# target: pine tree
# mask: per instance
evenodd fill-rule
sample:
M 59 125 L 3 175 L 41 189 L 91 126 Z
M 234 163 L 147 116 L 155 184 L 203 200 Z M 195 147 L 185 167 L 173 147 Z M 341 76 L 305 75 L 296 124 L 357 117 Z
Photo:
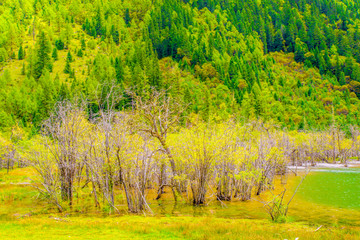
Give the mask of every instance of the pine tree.
M 346 79 L 345 74 L 346 73 L 342 72 L 340 74 L 339 80 L 339 84 L 342 85 L 342 86 L 346 84 Z
M 67 60 L 70 64 L 73 60 L 73 59 L 70 51 L 68 51 L 67 56 Z
M 299 62 L 303 62 L 305 60 L 306 46 L 304 43 L 303 44 L 299 38 L 297 38 L 295 42 L 295 50 L 294 57 L 295 61 Z
M 83 57 L 83 53 L 81 48 L 80 48 L 77 53 L 78 58 L 79 57 Z
M 341 41 L 338 46 L 339 46 L 338 50 L 340 54 L 344 56 L 351 55 L 351 48 L 349 43 L 349 39 L 345 34 L 343 37 L 342 35 Z
M 18 60 L 23 60 L 24 58 L 24 51 L 22 45 L 21 45 L 18 52 Z
M 25 63 L 23 61 L 23 65 L 21 71 L 21 75 L 25 75 L 26 73 Z
M 284 41 L 283 36 L 280 29 L 276 33 L 274 41 L 274 51 L 279 51 L 283 50 L 284 45 Z
M 115 28 L 113 24 L 111 28 L 111 33 L 113 40 L 116 44 L 117 46 L 119 43 L 119 31 L 115 30 Z
M 95 26 L 92 26 L 90 34 L 92 36 L 95 38 L 97 37 L 97 34 Z
M 294 35 L 295 27 L 291 24 L 287 27 L 286 28 L 285 35 L 284 39 L 285 37 L 285 42 L 287 47 L 287 51 L 289 52 L 293 52 L 294 50 L 293 48 L 295 44 L 294 37 L 295 33 Z
M 322 54 L 319 54 L 319 58 L 318 56 L 319 60 L 318 61 L 320 74 L 324 75 L 326 73 L 327 69 L 327 67 L 324 59 Z
M 52 57 L 55 61 L 58 60 L 58 55 L 56 46 L 53 50 L 52 55 Z
M 128 27 L 130 26 L 131 19 L 129 11 L 129 8 L 127 8 L 125 12 L 125 17 L 124 18 L 125 22 Z
M 120 84 L 123 82 L 124 78 L 124 70 L 123 65 L 120 58 L 116 57 L 115 60 L 115 68 L 117 83 Z
M 161 73 L 159 67 L 159 62 L 157 58 L 155 56 L 150 63 L 151 64 L 150 68 L 149 81 L 151 85 L 152 86 L 157 88 L 158 89 L 162 88 L 161 87 Z
M 81 49 L 83 52 L 86 48 L 86 43 L 84 38 L 82 38 L 81 43 Z
M 44 32 L 41 32 L 40 35 L 39 39 L 37 42 L 37 55 L 35 64 L 34 69 L 34 78 L 39 80 L 45 68 L 51 70 L 51 65 L 50 58 L 49 53 L 50 55 L 50 45 L 48 41 L 47 37 Z
M 55 41 L 55 45 L 58 50 L 63 50 L 65 46 L 64 47 L 64 42 L 60 39 Z
M 345 61 L 345 65 L 343 71 L 344 72 L 346 76 L 351 76 L 352 74 L 352 72 L 354 68 L 354 61 L 353 63 L 354 59 L 351 57 L 347 57 Z
M 62 100 L 69 99 L 70 95 L 70 93 L 69 88 L 68 88 L 66 83 L 62 83 L 60 88 L 59 95 L 59 99 Z
M 67 56 L 65 68 L 64 71 L 64 73 L 69 74 L 71 73 L 71 71 L 70 58 L 68 57 Z

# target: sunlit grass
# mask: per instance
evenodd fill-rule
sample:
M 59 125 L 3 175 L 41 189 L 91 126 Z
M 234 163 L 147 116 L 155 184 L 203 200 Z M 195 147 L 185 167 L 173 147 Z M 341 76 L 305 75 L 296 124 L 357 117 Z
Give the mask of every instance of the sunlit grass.
M 8 173 L 7 169 L 1 169 L 0 172 L 0 184 L 23 183 L 29 183 L 31 178 L 34 176 L 35 172 L 32 168 L 17 168 L 13 169 L 10 169 Z
M 45 217 L 29 218 L 8 222 L 2 222 L 0 225 L 0 233 L 1 239 L 12 239 L 16 238 L 21 239 L 79 239 L 152 239 L 294 239 L 298 237 L 300 239 L 357 239 L 359 236 L 359 228 L 323 228 L 316 231 L 316 228 L 297 223 L 287 224 L 275 224 L 265 220 L 229 219 L 206 217 L 151 217 L 129 216 L 120 216 L 122 217 L 96 218 L 83 218 L 77 217 L 63 218 Z
M 50 74 L 53 79 L 58 75 L 61 82 L 66 82 L 69 77 L 69 74 L 65 74 L 64 72 L 66 61 L 68 51 L 71 51 L 72 56 L 75 61 L 71 63 L 71 68 L 75 70 L 75 74 L 77 81 L 85 81 L 86 77 L 83 73 L 87 73 L 88 67 L 88 61 L 92 61 L 100 50 L 100 46 L 97 46 L 97 41 L 95 49 L 91 49 L 87 47 L 83 52 L 83 57 L 77 57 L 76 52 L 81 46 L 81 40 L 83 36 L 87 43 L 89 40 L 94 38 L 80 32 L 81 26 L 77 25 L 73 25 L 73 39 L 71 39 L 68 49 L 58 51 L 58 60 L 54 61 L 52 58 L 53 64 L 53 68 Z M 4 71 L 7 70 L 11 73 L 11 77 L 14 82 L 13 85 L 22 83 L 26 76 L 22 74 L 23 63 L 25 65 L 26 73 L 28 70 L 28 63 L 27 59 L 22 60 L 18 60 L 16 58 L 11 60 L 3 69 Z M 27 54 L 29 54 L 31 48 L 35 49 L 36 38 L 34 41 L 30 35 L 25 35 L 23 41 L 23 46 Z M 54 35 L 54 39 L 49 39 L 52 43 L 59 37 Z M 3 71 L 0 74 L 2 76 Z

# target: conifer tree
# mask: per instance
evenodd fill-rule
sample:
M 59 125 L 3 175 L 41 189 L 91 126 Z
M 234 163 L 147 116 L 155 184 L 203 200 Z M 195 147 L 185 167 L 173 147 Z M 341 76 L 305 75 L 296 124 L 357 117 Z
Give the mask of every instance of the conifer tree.
M 64 42 L 60 39 L 55 41 L 55 45 L 58 50 L 63 50 L 65 46 L 64 47 Z
M 306 47 L 304 43 L 303 44 L 299 38 L 297 38 L 295 42 L 295 52 L 294 57 L 295 61 L 299 62 L 303 62 L 305 59 Z
M 21 44 L 18 52 L 18 60 L 23 60 L 24 58 L 24 51 L 22 46 Z
M 129 11 L 129 8 L 127 8 L 125 12 L 125 17 L 124 18 L 125 22 L 128 27 L 130 26 L 131 19 Z
M 340 85 L 345 85 L 346 83 L 346 79 L 345 74 L 346 73 L 342 72 L 340 73 L 339 82 Z
M 70 64 L 73 60 L 73 59 L 70 51 L 68 51 L 67 56 L 67 60 Z
M 84 38 L 82 38 L 81 43 L 81 49 L 83 52 L 86 48 L 86 43 Z
M 78 58 L 79 57 L 83 57 L 83 53 L 81 48 L 80 48 L 77 53 Z
M 34 67 L 34 71 L 33 75 L 35 79 L 39 79 L 41 76 L 45 68 L 46 69 L 51 70 L 50 53 L 50 45 L 48 40 L 47 37 L 44 32 L 41 32 L 40 35 L 39 39 L 37 42 L 37 52 L 36 61 Z
M 25 63 L 24 61 L 22 67 L 21 71 L 21 75 L 25 75 L 26 72 Z
M 284 42 L 283 36 L 281 32 L 281 30 L 278 30 L 276 33 L 274 41 L 274 51 L 279 51 L 283 50 L 283 46 L 284 46 L 283 42 Z
M 71 70 L 70 59 L 71 58 L 67 57 L 65 66 L 64 73 L 69 74 L 71 73 Z M 69 54 L 68 55 L 69 57 Z
M 124 79 L 124 70 L 123 65 L 120 58 L 116 57 L 115 60 L 115 68 L 117 83 L 122 83 Z
M 52 57 L 55 61 L 58 60 L 58 55 L 56 46 L 53 50 L 52 55 Z
M 117 46 L 119 43 L 119 33 L 116 29 L 115 31 L 115 28 L 113 24 L 111 28 L 111 33 L 113 40 L 116 44 Z

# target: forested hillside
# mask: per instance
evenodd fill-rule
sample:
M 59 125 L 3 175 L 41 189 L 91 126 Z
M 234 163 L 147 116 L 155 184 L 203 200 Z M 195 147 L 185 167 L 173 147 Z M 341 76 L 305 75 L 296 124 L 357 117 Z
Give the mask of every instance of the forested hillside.
M 243 122 L 259 119 L 290 129 L 323 129 L 336 122 L 341 126 L 360 123 L 360 64 L 360 40 L 359 1 L 343 0 L 250 0 L 244 1 L 224 0 L 63 0 L 4 0 L 0 4 L 0 127 L 5 131 L 16 125 L 36 133 L 42 121 L 48 117 L 57 101 L 82 97 L 90 102 L 89 112 L 95 113 L 102 107 L 108 92 L 114 87 L 124 99 L 116 106 L 119 110 L 128 107 L 132 97 L 124 90 L 129 90 L 146 99 L 151 91 L 164 89 L 182 105 L 187 107 L 184 115 L 209 121 L 219 122 L 233 117 Z
M 103 239 L 123 238 L 144 239 L 360 239 L 359 169 L 360 163 L 360 0 L 0 0 L 0 239 L 50 238 Z

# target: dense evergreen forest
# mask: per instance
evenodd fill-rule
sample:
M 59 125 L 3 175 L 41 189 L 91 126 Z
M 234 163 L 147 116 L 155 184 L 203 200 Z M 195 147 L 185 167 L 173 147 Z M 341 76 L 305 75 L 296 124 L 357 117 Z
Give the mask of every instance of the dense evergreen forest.
M 43 120 L 49 117 L 57 101 L 66 99 L 85 98 L 90 102 L 88 112 L 95 113 L 104 105 L 104 99 L 111 88 L 115 87 L 123 99 L 115 108 L 122 109 L 127 108 L 132 99 L 125 90 L 130 90 L 146 99 L 153 90 L 167 90 L 168 94 L 176 98 L 179 104 L 187 106 L 184 116 L 218 122 L 234 117 L 243 122 L 259 119 L 293 130 L 302 129 L 314 130 L 327 128 L 334 122 L 343 127 L 359 123 L 360 93 L 360 41 L 359 1 L 343 0 L 250 0 L 246 1 L 224 0 L 77 0 L 8 0 L 0 2 L 0 119 L 0 127 L 5 131 L 16 125 L 36 133 Z

